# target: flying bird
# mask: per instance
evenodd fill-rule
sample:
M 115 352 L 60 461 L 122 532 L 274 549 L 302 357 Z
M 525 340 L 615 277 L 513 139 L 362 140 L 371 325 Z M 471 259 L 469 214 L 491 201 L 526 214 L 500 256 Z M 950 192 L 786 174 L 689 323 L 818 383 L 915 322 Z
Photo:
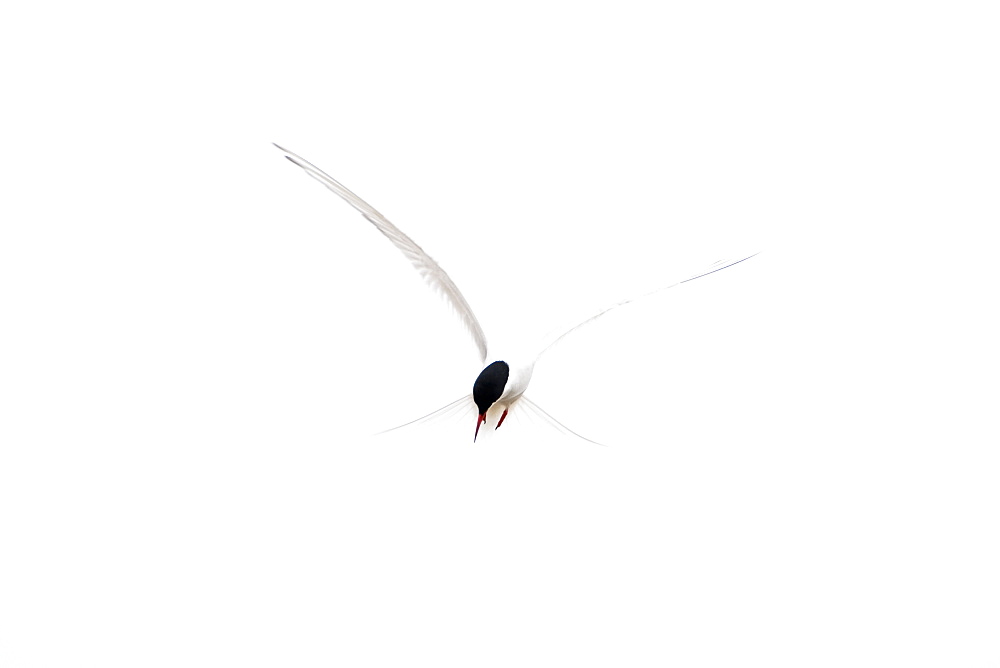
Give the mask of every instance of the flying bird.
M 654 293 L 722 270 L 751 258 L 757 253 L 735 261 L 717 263 L 699 274 L 639 296 L 609 306 L 587 319 L 545 342 L 538 353 L 531 357 L 514 360 L 491 357 L 485 334 L 467 301 L 447 273 L 417 244 L 375 209 L 340 183 L 308 161 L 278 145 L 274 144 L 292 162 L 355 208 L 401 251 L 431 287 L 440 293 L 456 312 L 477 347 L 483 367 L 473 384 L 471 399 L 478 413 L 474 436 L 474 442 L 482 425 L 496 419 L 494 430 L 500 427 L 514 406 L 525 406 L 574 436 L 595 443 L 561 424 L 524 395 L 530 381 L 535 363 L 542 354 L 565 336 L 613 309 Z M 468 405 L 469 396 L 465 395 L 458 400 L 431 414 L 395 428 L 407 426 L 463 405 Z

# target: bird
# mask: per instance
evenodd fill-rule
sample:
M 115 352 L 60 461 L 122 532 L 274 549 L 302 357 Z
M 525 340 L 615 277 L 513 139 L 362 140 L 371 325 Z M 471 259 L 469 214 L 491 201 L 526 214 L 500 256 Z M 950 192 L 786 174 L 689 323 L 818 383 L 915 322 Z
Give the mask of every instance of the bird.
M 570 429 L 554 418 L 525 396 L 535 364 L 541 355 L 569 334 L 614 309 L 665 289 L 689 282 L 743 262 L 760 253 L 755 253 L 734 261 L 720 261 L 691 277 L 606 307 L 585 320 L 545 341 L 536 354 L 514 360 L 502 355 L 493 355 L 479 321 L 459 289 L 445 271 L 416 243 L 374 208 L 328 174 L 300 156 L 274 143 L 288 160 L 302 169 L 357 210 L 406 257 L 430 287 L 440 293 L 456 313 L 476 346 L 483 366 L 473 384 L 471 396 L 467 394 L 431 414 L 385 431 L 393 431 L 468 405 L 470 399 L 478 412 L 473 441 L 477 439 L 482 426 L 490 422 L 489 415 L 497 415 L 494 430 L 499 429 L 514 406 L 527 408 L 563 431 L 589 442 L 602 445 Z

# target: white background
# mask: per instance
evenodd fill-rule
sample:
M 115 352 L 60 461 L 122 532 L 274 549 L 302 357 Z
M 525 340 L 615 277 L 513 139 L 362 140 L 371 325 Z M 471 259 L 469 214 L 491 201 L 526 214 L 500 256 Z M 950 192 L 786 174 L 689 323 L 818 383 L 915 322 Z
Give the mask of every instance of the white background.
M 5 11 L 0 46 L 4 71 L 0 281 L 0 666 L 693 666 L 996 665 L 1000 658 L 996 224 L 998 171 L 997 24 L 983 3 L 415 3 L 318 3 L 28 4 Z M 676 280 L 719 259 L 764 251 L 748 262 L 620 309 L 579 331 L 541 359 L 528 395 L 570 427 L 609 447 L 574 440 L 521 413 L 473 445 L 474 417 L 435 421 L 372 440 L 370 434 L 429 412 L 468 392 L 480 366 L 468 336 L 393 247 L 354 211 L 282 158 L 272 140 L 304 155 L 368 200 L 430 252 L 462 288 L 489 336 L 535 336 L 607 304 Z

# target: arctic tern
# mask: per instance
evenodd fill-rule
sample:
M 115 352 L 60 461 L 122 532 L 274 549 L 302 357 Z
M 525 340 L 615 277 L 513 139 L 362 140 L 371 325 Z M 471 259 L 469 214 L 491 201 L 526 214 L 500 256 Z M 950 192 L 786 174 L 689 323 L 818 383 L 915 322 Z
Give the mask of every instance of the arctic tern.
M 483 367 L 473 384 L 471 398 L 467 395 L 429 415 L 400 426 L 404 427 L 459 407 L 468 406 L 470 398 L 477 410 L 478 416 L 474 436 L 474 442 L 484 422 L 489 423 L 487 416 L 492 412 L 491 419 L 500 413 L 493 430 L 500 428 L 512 407 L 523 405 L 563 430 L 579 438 L 595 443 L 561 424 L 524 395 L 529 383 L 535 363 L 543 353 L 568 334 L 613 309 L 659 291 L 706 276 L 749 259 L 758 253 L 734 261 L 717 263 L 696 275 L 636 297 L 613 304 L 558 335 L 547 340 L 533 359 L 490 359 L 490 352 L 485 335 L 469 304 L 449 276 L 425 251 L 374 208 L 320 169 L 294 153 L 274 144 L 292 162 L 355 208 L 401 251 L 422 276 L 427 284 L 440 293 L 456 312 L 477 347 Z

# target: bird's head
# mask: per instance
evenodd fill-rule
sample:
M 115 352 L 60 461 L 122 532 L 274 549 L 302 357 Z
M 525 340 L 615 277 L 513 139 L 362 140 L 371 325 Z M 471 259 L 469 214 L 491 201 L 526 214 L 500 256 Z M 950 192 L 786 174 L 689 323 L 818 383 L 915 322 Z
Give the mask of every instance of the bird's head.
M 503 394 L 510 372 L 508 364 L 503 361 L 495 361 L 484 368 L 474 383 L 473 392 L 473 397 L 479 412 L 474 440 L 478 436 L 478 431 L 489 409 Z

